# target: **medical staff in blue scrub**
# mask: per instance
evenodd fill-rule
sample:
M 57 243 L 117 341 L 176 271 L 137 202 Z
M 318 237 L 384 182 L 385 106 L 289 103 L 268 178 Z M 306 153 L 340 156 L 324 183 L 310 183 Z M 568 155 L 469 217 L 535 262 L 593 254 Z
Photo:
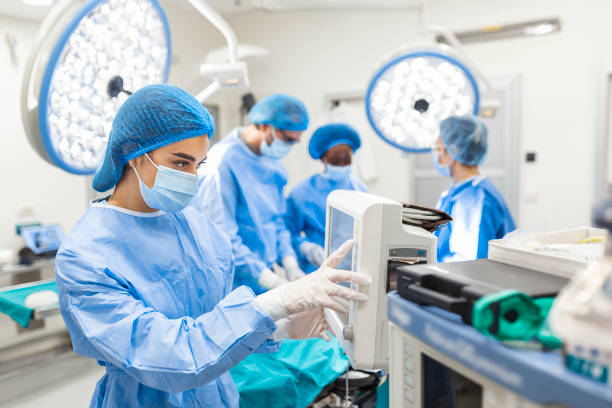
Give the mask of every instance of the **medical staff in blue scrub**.
M 185 208 L 197 191 L 197 166 L 205 160 L 210 136 L 214 133 L 213 118 L 193 97 L 177 87 L 166 85 L 152 85 L 140 89 L 125 101 L 114 120 L 105 155 L 94 177 L 93 187 L 100 192 L 115 188 L 110 197 L 94 202 L 65 239 L 56 257 L 56 275 L 62 315 L 70 333 L 75 352 L 96 360 L 107 370 L 94 391 L 90 407 L 239 407 L 239 396 L 228 370 L 252 352 L 276 351 L 278 343 L 270 338 L 278 325 L 297 338 L 318 335 L 325 329 L 322 306 L 347 311 L 338 298 L 362 300 L 366 297 L 334 282 L 349 280 L 368 284 L 368 277 L 333 269 L 353 245 L 349 241 L 327 261 L 321 269 L 296 282 L 291 282 L 257 297 L 246 287 L 232 288 L 234 266 L 230 242 L 225 235 L 193 208 Z
M 352 155 L 361 145 L 361 140 L 357 131 L 351 126 L 341 123 L 335 123 L 320 127 L 313 134 L 309 143 L 309 154 L 314 159 L 320 159 L 324 165 L 324 172 L 316 174 L 299 183 L 291 192 L 287 200 L 286 224 L 292 234 L 292 240 L 295 250 L 299 256 L 300 267 L 307 273 L 314 271 L 320 266 L 324 259 L 326 208 L 327 197 L 333 191 L 339 189 L 345 190 L 366 191 L 366 186 L 356 178 L 352 166 Z
M 432 148 L 434 166 L 440 174 L 453 179 L 451 187 L 442 193 L 438 202 L 437 208 L 450 214 L 454 220 L 447 226 L 436 231 L 438 238 L 438 262 L 470 260 L 487 257 L 489 240 L 501 238 L 515 229 L 515 224 L 508 208 L 501 194 L 489 179 L 480 174 L 478 166 L 484 161 L 488 147 L 488 138 L 486 126 L 475 117 L 463 116 L 461 117 L 449 117 L 440 123 L 440 135 L 436 143 Z
M 286 210 L 284 191 L 288 176 L 286 169 L 280 160 L 288 154 L 292 146 L 299 141 L 303 131 L 307 129 L 309 120 L 307 111 L 302 102 L 291 96 L 283 94 L 272 94 L 254 105 L 249 113 L 250 126 L 235 129 L 211 149 L 207 166 L 203 170 L 198 194 L 193 205 L 204 213 L 230 236 L 236 264 L 235 287 L 246 284 L 258 294 L 283 284 L 287 281 L 272 271 L 274 264 L 282 265 L 289 280 L 296 280 L 304 275 L 298 264 L 296 254 L 291 243 L 291 235 L 286 226 L 283 217 Z

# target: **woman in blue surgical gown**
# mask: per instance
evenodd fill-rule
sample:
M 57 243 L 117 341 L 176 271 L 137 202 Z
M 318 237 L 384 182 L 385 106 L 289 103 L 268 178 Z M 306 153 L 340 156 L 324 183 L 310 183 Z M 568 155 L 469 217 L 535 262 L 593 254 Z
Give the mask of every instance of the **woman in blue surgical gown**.
M 336 260 L 298 282 L 292 282 L 257 297 L 245 286 L 232 289 L 233 259 L 229 238 L 188 205 L 197 190 L 197 167 L 206 157 L 209 137 L 214 133 L 213 119 L 197 100 L 179 88 L 167 85 L 151 85 L 138 90 L 126 100 L 115 118 L 104 158 L 94 177 L 93 187 L 99 191 L 115 190 L 109 197 L 93 203 L 63 242 L 56 259 L 56 274 L 62 314 L 70 334 L 75 352 L 97 360 L 107 371 L 96 387 L 91 407 L 238 407 L 238 393 L 228 370 L 252 352 L 276 351 L 278 343 L 270 338 L 280 322 L 298 337 L 324 329 L 321 306 L 342 308 L 331 296 L 359 300 L 365 297 L 357 292 L 348 292 L 334 282 L 352 278 L 334 270 Z M 318 282 L 309 278 L 318 274 Z
M 309 153 L 313 159 L 320 159 L 325 167 L 322 173 L 311 176 L 294 187 L 287 199 L 287 212 L 285 218 L 285 222 L 292 235 L 292 242 L 302 269 L 308 273 L 316 270 L 324 259 L 326 211 L 326 204 L 327 198 L 332 191 L 339 189 L 343 190 L 366 191 L 366 186 L 356 178 L 351 165 L 353 153 L 361 146 L 361 140 L 356 130 L 347 124 L 335 123 L 320 127 L 313 134 L 309 143 Z
M 484 161 L 488 147 L 488 138 L 486 126 L 474 117 L 449 117 L 440 123 L 440 136 L 432 149 L 434 165 L 440 174 L 453 180 L 451 187 L 442 193 L 438 202 L 437 208 L 450 214 L 454 220 L 445 227 L 435 231 L 438 238 L 438 248 L 437 253 L 439 262 L 470 260 L 488 257 L 488 240 L 501 238 L 506 234 L 514 230 L 515 226 L 512 216 L 500 192 L 489 179 L 480 174 L 478 166 Z

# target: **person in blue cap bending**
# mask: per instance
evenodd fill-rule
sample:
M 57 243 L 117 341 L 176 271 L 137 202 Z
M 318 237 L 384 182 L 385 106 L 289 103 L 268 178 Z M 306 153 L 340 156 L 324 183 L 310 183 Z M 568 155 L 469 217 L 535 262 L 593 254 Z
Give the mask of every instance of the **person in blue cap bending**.
M 98 361 L 107 371 L 95 388 L 90 407 L 239 407 L 239 394 L 228 370 L 253 352 L 277 351 L 278 343 L 270 338 L 278 326 L 295 338 L 316 336 L 326 329 L 322 308 L 327 306 L 345 313 L 347 307 L 336 298 L 364 300 L 366 296 L 335 283 L 344 280 L 368 284 L 368 276 L 333 269 L 351 249 L 352 243 L 348 242 L 331 256 L 317 272 L 256 297 L 248 287 L 232 288 L 234 267 L 230 242 L 224 234 L 195 209 L 187 207 L 197 190 L 197 168 L 206 158 L 209 140 L 214 131 L 213 119 L 194 97 L 177 87 L 166 85 L 152 85 L 141 88 L 125 101 L 114 119 L 105 155 L 94 176 L 93 187 L 100 192 L 115 188 L 111 195 L 93 203 L 64 240 L 55 261 L 61 312 L 70 334 L 74 351 Z
M 446 226 L 436 231 L 438 242 L 437 256 L 439 262 L 470 260 L 488 257 L 488 240 L 501 238 L 515 229 L 515 223 L 502 195 L 489 179 L 480 174 L 479 167 L 484 161 L 488 148 L 487 127 L 480 121 L 470 115 L 460 117 L 449 117 L 441 122 L 439 138 L 432 148 L 434 166 L 440 174 L 453 180 L 451 187 L 442 193 L 436 207 L 450 214 L 454 220 Z
M 235 129 L 210 150 L 207 166 L 203 171 L 198 193 L 193 205 L 203 212 L 230 236 L 236 264 L 235 286 L 247 285 L 258 294 L 281 285 L 287 281 L 272 271 L 274 264 L 282 265 L 289 280 L 294 280 L 304 275 L 298 264 L 296 254 L 291 243 L 291 235 L 286 226 L 283 217 L 286 207 L 283 189 L 287 182 L 288 174 L 280 159 L 286 156 L 308 126 L 309 120 L 307 111 L 302 102 L 291 96 L 283 94 L 271 94 L 253 106 L 248 115 L 251 125 Z
M 308 273 L 317 269 L 324 260 L 324 255 L 326 212 L 326 203 L 328 195 L 336 189 L 363 191 L 367 190 L 365 185 L 357 179 L 352 169 L 352 155 L 361 147 L 361 140 L 357 130 L 345 123 L 333 123 L 318 128 L 313 134 L 309 143 L 309 154 L 314 159 L 320 159 L 324 165 L 323 173 L 313 175 L 295 186 L 289 195 L 287 201 L 286 223 L 292 235 L 292 241 L 295 249 L 298 254 L 301 268 Z

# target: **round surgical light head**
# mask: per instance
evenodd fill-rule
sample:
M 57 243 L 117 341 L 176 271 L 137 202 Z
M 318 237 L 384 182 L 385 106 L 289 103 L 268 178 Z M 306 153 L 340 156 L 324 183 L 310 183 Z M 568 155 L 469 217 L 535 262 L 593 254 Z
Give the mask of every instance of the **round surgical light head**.
M 114 116 L 129 94 L 146 85 L 166 82 L 170 64 L 170 34 L 166 16 L 157 0 L 67 0 L 55 7 L 43 23 L 36 46 L 26 67 L 22 91 L 22 118 L 30 143 L 45 160 L 69 172 L 77 174 L 92 174 L 104 153 Z
M 369 85 L 365 101 L 367 117 L 374 130 L 383 140 L 396 147 L 409 152 L 427 152 L 438 136 L 440 122 L 447 117 L 454 115 L 476 114 L 478 112 L 479 94 L 477 82 L 471 72 L 452 52 L 447 46 L 434 49 L 424 49 L 407 51 L 395 56 L 388 61 L 377 71 Z

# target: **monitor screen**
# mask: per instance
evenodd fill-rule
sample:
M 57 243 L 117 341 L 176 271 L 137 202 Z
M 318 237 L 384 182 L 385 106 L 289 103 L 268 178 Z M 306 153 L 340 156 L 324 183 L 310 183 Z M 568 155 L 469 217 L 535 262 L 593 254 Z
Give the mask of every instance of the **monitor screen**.
M 21 235 L 26 246 L 36 254 L 57 250 L 61 244 L 63 237 L 63 232 L 60 225 L 49 225 L 45 226 L 38 226 L 26 227 L 21 229 Z
M 465 407 L 474 408 L 482 408 L 482 396 L 483 392 L 482 387 L 468 378 L 455 371 L 438 361 L 422 353 L 423 389 L 423 408 L 461 408 Z
M 351 216 L 333 207 L 331 209 L 330 219 L 329 254 L 331 254 L 341 246 L 345 242 L 354 237 L 354 218 Z M 353 253 L 358 250 L 356 246 L 347 255 L 340 265 L 337 266 L 338 269 L 354 271 L 355 267 L 353 264 Z

